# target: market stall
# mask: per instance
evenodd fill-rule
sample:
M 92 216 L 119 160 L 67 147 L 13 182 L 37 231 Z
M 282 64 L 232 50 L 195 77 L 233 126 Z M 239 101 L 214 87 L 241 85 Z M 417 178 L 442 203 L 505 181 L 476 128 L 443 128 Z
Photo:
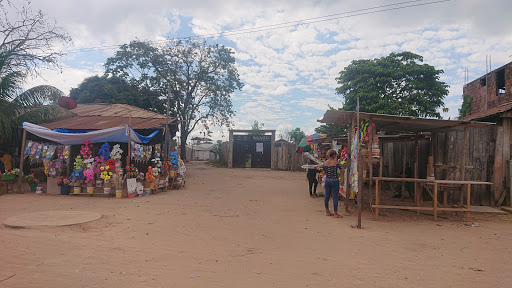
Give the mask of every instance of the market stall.
M 468 192 L 470 185 L 490 185 L 490 182 L 469 180 L 464 178 L 465 173 L 460 173 L 460 179 L 435 179 L 433 170 L 453 167 L 464 172 L 468 167 L 465 162 L 466 148 L 462 152 L 462 164 L 458 166 L 436 162 L 433 141 L 438 133 L 449 131 L 463 131 L 465 139 L 463 147 L 467 146 L 467 129 L 484 127 L 488 127 L 491 123 L 434 119 L 366 113 L 359 113 L 348 111 L 328 110 L 319 122 L 347 127 L 350 146 L 349 178 L 351 183 L 349 187 L 356 195 L 360 208 L 362 203 L 363 182 L 368 182 L 368 192 L 375 185 L 376 192 L 374 199 L 372 193 L 368 193 L 369 197 L 370 208 L 375 210 L 376 217 L 378 217 L 379 209 L 413 209 L 417 211 L 426 210 L 433 210 L 435 220 L 437 219 L 438 201 L 437 188 L 441 185 L 458 186 L 461 195 L 458 207 L 449 207 L 446 202 L 448 189 L 444 194 L 443 211 L 461 211 L 470 212 L 470 193 L 466 193 L 466 208 L 462 204 L 464 186 Z M 382 146 L 386 142 L 414 142 L 414 152 L 415 156 L 411 175 L 406 175 L 406 160 L 407 148 L 397 151 L 393 150 L 393 154 L 389 161 L 402 161 L 403 166 L 398 169 L 400 177 L 383 177 L 383 167 L 388 165 L 381 156 Z M 403 192 L 405 183 L 412 183 L 414 187 L 413 194 L 415 206 L 393 205 L 386 205 L 381 203 L 379 197 L 380 184 L 385 181 L 401 182 Z M 423 190 L 433 198 L 431 207 L 423 207 Z M 418 143 L 422 141 L 428 141 L 429 151 L 420 151 Z M 420 179 L 419 169 L 427 166 L 427 175 Z M 420 155 L 425 155 L 426 153 L 430 154 L 429 161 L 420 161 Z M 378 167 L 378 178 L 374 173 L 374 166 Z
M 171 174 L 180 175 L 183 180 L 185 170 L 183 161 L 176 155 L 176 161 L 160 161 L 162 144 L 148 144 L 159 131 L 156 131 L 147 136 L 141 135 L 128 126 L 103 129 L 79 133 L 71 131 L 56 131 L 40 126 L 25 122 L 22 142 L 20 170 L 24 169 L 25 159 L 42 159 L 44 172 L 48 179 L 47 191 L 53 191 L 59 189 L 61 194 L 84 195 L 115 195 L 119 197 L 127 196 L 131 197 L 140 196 L 167 190 L 169 183 L 168 179 Z M 27 132 L 49 142 L 44 143 L 31 140 L 27 141 Z M 80 148 L 76 153 L 72 153 L 74 147 Z M 20 190 L 22 178 L 19 177 Z M 140 171 L 138 167 L 145 167 Z M 127 146 L 123 149 L 123 143 Z

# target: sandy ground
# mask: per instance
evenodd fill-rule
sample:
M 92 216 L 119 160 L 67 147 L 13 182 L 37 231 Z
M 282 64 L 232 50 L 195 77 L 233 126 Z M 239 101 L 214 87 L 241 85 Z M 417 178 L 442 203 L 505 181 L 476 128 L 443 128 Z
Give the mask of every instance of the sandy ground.
M 8 194 L 0 197 L 0 222 L 11 216 L 32 212 L 55 210 L 95 211 L 105 215 L 97 221 L 73 226 L 14 229 L 0 226 L 0 287 L 368 287 L 511 287 L 510 272 L 512 268 L 512 224 L 512 216 L 475 216 L 481 227 L 465 226 L 463 218 L 441 219 L 435 224 L 429 216 L 418 216 L 414 213 L 385 211 L 382 220 L 374 221 L 371 213 L 364 213 L 362 231 L 349 227 L 357 221 L 356 214 L 339 219 L 324 216 L 323 199 L 311 199 L 307 194 L 305 173 L 262 170 L 212 168 L 203 163 L 191 163 L 189 167 L 186 188 L 134 199 Z

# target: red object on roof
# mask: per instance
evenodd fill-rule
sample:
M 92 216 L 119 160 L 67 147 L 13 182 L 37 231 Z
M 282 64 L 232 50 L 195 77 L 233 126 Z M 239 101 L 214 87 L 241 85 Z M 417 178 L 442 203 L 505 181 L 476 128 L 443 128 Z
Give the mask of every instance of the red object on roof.
M 61 97 L 58 102 L 59 106 L 64 108 L 68 110 L 71 110 L 76 108 L 77 107 L 77 103 L 76 102 L 73 98 L 69 97 Z

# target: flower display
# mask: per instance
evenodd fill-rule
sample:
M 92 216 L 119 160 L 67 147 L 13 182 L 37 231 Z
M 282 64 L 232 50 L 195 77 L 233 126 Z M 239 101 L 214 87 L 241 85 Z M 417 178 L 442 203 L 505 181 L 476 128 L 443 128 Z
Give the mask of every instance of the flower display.
M 99 157 L 103 157 L 103 159 L 108 160 L 110 157 L 110 146 L 108 142 L 106 142 L 100 146 L 99 153 L 98 152 Z
M 127 178 L 132 179 L 130 178 L 135 178 L 139 175 L 139 171 L 137 167 L 134 166 L 134 164 L 129 165 L 131 166 L 126 166 L 126 172 Z
M 89 140 L 84 142 L 82 142 L 81 151 L 80 149 L 80 154 L 81 154 L 83 159 L 87 159 L 91 157 L 92 155 L 92 145 Z
M 178 152 L 173 152 L 169 153 L 171 154 L 171 163 L 174 168 L 177 168 L 179 163 L 179 156 Z
M 116 170 L 116 161 L 113 159 L 109 159 L 106 162 L 106 166 L 109 168 L 106 168 L 113 172 Z
M 85 179 L 84 181 L 85 183 L 94 182 L 94 171 L 92 170 L 85 170 L 83 173 Z
M 142 172 L 140 172 L 137 176 L 136 178 L 137 179 L 135 180 L 140 182 L 144 180 L 145 178 L 145 174 Z
M 80 180 L 83 179 L 83 175 L 82 170 L 83 172 L 82 168 L 75 168 L 72 172 L 69 178 L 71 181 L 75 182 Z
M 105 166 L 100 167 L 103 168 L 101 173 L 100 174 L 100 178 L 105 181 L 106 181 L 110 180 L 112 176 L 112 172 L 109 171 L 109 169 L 105 169 Z
M 25 181 L 26 179 L 27 183 L 32 184 L 40 182 L 35 178 L 35 177 L 33 173 L 25 176 Z
M 155 179 L 153 168 L 150 165 L 148 168 L 148 172 L 146 174 L 145 178 L 148 183 L 150 183 L 154 181 Z
M 64 185 L 68 185 L 70 184 L 70 180 L 69 179 L 65 177 L 62 177 L 58 179 L 56 183 L 59 186 Z
M 84 163 L 82 157 L 80 155 L 75 158 L 74 167 L 74 169 L 82 169 L 84 167 Z
M 151 162 L 153 162 L 153 176 L 158 177 L 159 174 L 162 166 L 162 163 L 159 157 L 152 159 Z
M 113 146 L 113 148 L 110 153 L 110 158 L 115 159 L 121 159 L 122 151 L 119 144 L 117 144 Z
M 98 175 L 102 172 L 101 167 L 106 165 L 105 160 L 103 157 L 103 156 L 99 157 L 95 157 L 94 160 L 95 158 L 94 168 L 94 172 Z

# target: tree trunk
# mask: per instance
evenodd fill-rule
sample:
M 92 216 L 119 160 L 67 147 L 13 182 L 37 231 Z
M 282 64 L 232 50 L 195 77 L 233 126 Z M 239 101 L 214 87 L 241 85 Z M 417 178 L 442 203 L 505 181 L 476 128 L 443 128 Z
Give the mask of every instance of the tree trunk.
M 181 159 L 186 160 L 186 144 L 188 136 L 188 133 L 186 129 L 185 124 L 183 121 L 181 124 L 181 142 L 180 147 L 181 145 L 180 153 Z

